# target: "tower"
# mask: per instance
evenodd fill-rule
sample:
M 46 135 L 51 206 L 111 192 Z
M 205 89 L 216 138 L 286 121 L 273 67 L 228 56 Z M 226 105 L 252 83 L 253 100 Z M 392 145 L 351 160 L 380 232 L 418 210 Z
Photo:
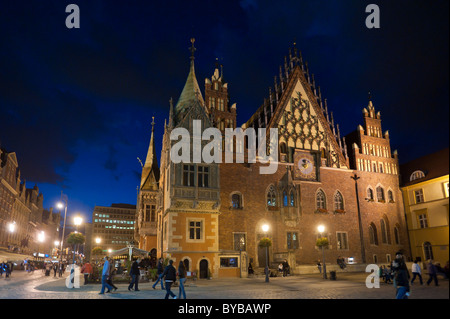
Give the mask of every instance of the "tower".
M 160 175 L 160 171 L 156 155 L 154 135 L 154 127 L 155 123 L 153 116 L 151 126 L 152 124 L 151 136 L 149 146 L 145 163 L 142 168 L 141 182 L 138 195 L 136 234 L 136 238 L 139 242 L 139 248 L 152 252 L 152 257 L 156 257 L 157 239 L 157 225 L 156 212 L 158 189 Z
M 205 98 L 206 108 L 213 120 L 214 127 L 220 129 L 223 135 L 225 128 L 236 128 L 236 102 L 230 106 L 230 102 L 228 90 L 228 83 L 225 82 L 223 76 L 223 66 L 221 65 L 221 70 L 219 74 L 219 64 L 216 62 L 215 70 L 211 78 L 205 78 Z

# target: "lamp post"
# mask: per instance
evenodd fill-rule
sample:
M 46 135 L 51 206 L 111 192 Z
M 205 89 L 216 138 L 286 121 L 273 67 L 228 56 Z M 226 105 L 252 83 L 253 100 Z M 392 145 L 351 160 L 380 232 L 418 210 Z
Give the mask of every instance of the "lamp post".
M 75 216 L 74 218 L 74 222 L 76 229 L 76 234 L 78 231 L 78 226 L 80 226 L 82 222 L 82 218 L 79 216 Z M 73 260 L 73 265 L 75 262 L 75 247 L 74 249 Z M 75 245 L 78 246 L 78 245 L 79 244 Z
M 266 261 L 265 272 L 266 276 L 265 278 L 265 282 L 269 282 L 269 271 L 268 262 L 269 264 L 268 255 L 268 247 L 266 244 Z M 269 226 L 267 224 L 263 224 L 265 225 L 262 225 L 262 229 L 265 234 L 266 238 L 267 237 L 267 233 L 269 229 Z
M 327 279 L 326 268 L 325 256 L 324 245 L 322 245 L 322 251 L 323 269 L 323 279 Z M 324 237 L 322 235 L 322 233 L 325 231 L 325 227 L 323 225 L 319 225 L 318 228 L 318 230 L 320 234 L 320 238 Z
M 358 222 L 360 235 L 361 255 L 363 264 L 364 263 L 366 263 L 365 250 L 364 243 L 364 239 L 362 223 L 361 216 L 359 200 L 358 188 L 358 184 L 357 182 L 360 177 L 356 175 L 356 173 L 351 177 L 355 182 L 355 189 L 357 205 L 358 215 Z
M 60 261 L 60 265 L 62 264 L 63 246 L 65 231 L 66 222 L 67 210 L 68 203 L 67 202 L 67 197 L 64 197 L 65 206 L 62 202 L 57 203 L 57 208 L 59 208 L 61 210 L 63 207 L 65 211 L 64 216 L 63 231 L 61 239 Z M 63 199 L 62 193 L 61 195 L 61 199 Z
M 16 224 L 15 221 L 13 221 L 8 224 L 8 228 L 10 235 L 9 233 L 8 246 L 9 248 L 9 244 L 11 241 L 11 237 L 13 233 L 14 233 L 16 228 Z

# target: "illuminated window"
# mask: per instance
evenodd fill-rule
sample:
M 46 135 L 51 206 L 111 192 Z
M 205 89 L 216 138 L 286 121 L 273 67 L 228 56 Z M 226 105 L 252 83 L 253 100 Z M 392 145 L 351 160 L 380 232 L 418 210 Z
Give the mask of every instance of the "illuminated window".
M 267 205 L 272 207 L 276 207 L 277 203 L 276 202 L 276 194 L 275 190 L 273 186 L 271 186 L 267 194 Z
M 421 189 L 417 190 L 414 191 L 415 201 L 417 203 L 423 203 L 424 201 L 424 199 L 423 190 Z
M 287 249 L 298 249 L 299 246 L 298 241 L 298 233 L 296 232 L 288 232 L 287 235 Z
M 321 190 L 319 190 L 316 195 L 316 207 L 319 209 L 326 209 L 326 200 L 324 192 Z
M 425 175 L 423 171 L 418 170 L 414 172 L 413 172 L 410 177 L 410 181 L 412 181 L 425 177 Z
M 347 232 L 337 232 L 337 249 L 340 250 L 344 250 L 348 249 L 348 243 L 347 236 Z
M 233 234 L 234 244 L 234 250 L 239 251 L 246 251 L 246 234 L 244 233 L 235 233 Z

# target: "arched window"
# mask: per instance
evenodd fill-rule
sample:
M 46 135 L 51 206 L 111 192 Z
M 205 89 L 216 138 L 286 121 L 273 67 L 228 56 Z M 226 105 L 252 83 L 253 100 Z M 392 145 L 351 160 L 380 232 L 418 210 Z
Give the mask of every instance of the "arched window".
M 434 259 L 432 248 L 432 246 L 430 242 L 425 242 L 423 245 L 425 261 L 426 260 Z
M 377 198 L 378 202 L 383 202 L 385 201 L 385 197 L 383 188 L 380 186 L 376 188 L 377 194 Z
M 325 193 L 321 190 L 319 190 L 316 195 L 316 205 L 317 209 L 326 209 L 326 200 Z
M 294 207 L 295 205 L 295 199 L 294 192 L 292 189 L 290 192 L 290 206 Z
M 237 209 L 242 208 L 242 199 L 240 194 L 238 193 L 234 193 L 233 195 L 232 193 L 231 199 L 232 203 L 232 207 L 233 209 Z
M 378 245 L 377 229 L 375 225 L 372 222 L 369 226 L 369 238 L 370 244 L 374 245 Z
M 387 244 L 388 242 L 388 235 L 386 223 L 384 219 L 381 219 L 380 221 L 381 229 L 382 243 Z
M 276 207 L 277 203 L 276 202 L 276 194 L 275 190 L 273 186 L 270 186 L 269 190 L 267 194 L 267 205 L 271 207 Z
M 423 171 L 419 170 L 415 171 L 410 175 L 410 181 L 412 181 L 425 177 L 425 175 Z
M 335 210 L 344 210 L 344 203 L 342 194 L 338 191 L 337 191 L 334 197 L 334 206 Z
M 393 192 L 390 190 L 389 189 L 387 193 L 388 197 L 388 201 L 392 203 L 394 202 Z
M 286 190 L 284 190 L 283 193 L 283 206 L 286 207 L 288 206 L 288 196 Z
M 281 144 L 280 142 L 280 153 L 287 154 L 287 150 L 286 145 L 283 141 Z
M 394 229 L 394 233 L 395 243 L 396 245 L 400 245 L 400 236 L 399 227 L 397 224 Z
M 368 200 L 372 200 L 373 202 L 374 198 L 374 193 L 372 189 L 370 188 L 368 188 L 367 191 L 367 198 Z

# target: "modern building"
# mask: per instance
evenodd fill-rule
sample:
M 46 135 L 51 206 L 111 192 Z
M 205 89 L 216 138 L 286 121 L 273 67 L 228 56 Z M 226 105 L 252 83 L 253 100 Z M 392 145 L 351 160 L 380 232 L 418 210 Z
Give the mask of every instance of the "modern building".
M 408 226 L 412 257 L 417 258 L 424 262 L 430 259 L 440 263 L 442 268 L 449 259 L 449 149 L 447 148 L 437 152 L 418 158 L 400 166 L 400 170 L 402 178 L 401 188 L 403 193 L 404 204 Z
M 138 200 L 139 214 L 138 225 L 145 226 L 145 219 L 149 219 L 148 233 L 154 236 L 144 245 L 147 250 L 155 249 L 160 256 L 184 262 L 189 270 L 198 272 L 200 278 L 246 276 L 249 263 L 256 267 L 266 267 L 266 257 L 271 268 L 286 258 L 294 272 L 297 266 L 313 265 L 323 257 L 315 241 L 320 237 L 328 237 L 327 263 L 335 264 L 337 257 L 343 257 L 349 264 L 389 263 L 399 250 L 410 256 L 402 196 L 399 185 L 398 155 L 391 148 L 388 132 L 382 132 L 381 113 L 376 111 L 372 101 L 363 110 L 362 126 L 355 120 L 356 131 L 341 137 L 339 126 L 334 122 L 333 115 L 297 49 L 290 49 L 267 97 L 250 119 L 239 127 L 236 122 L 237 105 L 231 102 L 229 86 L 217 64 L 211 78 L 205 79 L 205 99 L 195 76 L 194 40 L 192 40 L 190 68 L 185 85 L 176 104 L 170 100 L 169 120 L 164 127 L 163 143 L 159 171 L 153 160 L 143 167 L 141 194 L 145 194 L 142 186 L 145 180 L 159 187 L 151 189 L 151 201 Z M 265 129 L 268 139 L 270 128 L 278 131 L 275 147 L 258 139 L 258 151 L 265 146 L 277 155 L 271 162 L 277 168 L 268 174 L 260 173 L 270 165 L 262 162 L 266 152 L 253 157 L 252 147 L 260 129 Z M 235 135 L 229 140 L 223 138 L 226 128 L 253 131 L 257 135 Z M 218 128 L 221 133 L 217 141 L 215 135 L 202 136 L 207 128 Z M 269 237 L 272 244 L 267 251 L 258 244 L 263 237 Z M 154 136 L 152 132 L 148 158 L 154 159 Z M 190 161 L 178 161 L 179 154 L 187 150 Z M 179 132 L 190 132 L 188 140 L 180 138 Z M 215 156 L 215 161 L 206 161 L 204 156 Z M 151 205 L 156 205 L 156 216 L 152 215 Z M 324 226 L 325 231 L 319 234 L 318 225 Z M 201 123 L 200 135 L 196 134 Z M 231 155 L 231 163 L 225 159 Z M 230 147 L 227 141 L 233 141 Z
M 105 206 L 95 206 L 92 216 L 92 230 L 88 230 L 91 234 L 88 245 L 93 248 L 100 247 L 104 250 L 105 254 L 107 254 L 109 250 L 113 251 L 124 248 L 129 243 L 134 241 L 136 206 L 128 204 L 113 204 L 109 207 Z

